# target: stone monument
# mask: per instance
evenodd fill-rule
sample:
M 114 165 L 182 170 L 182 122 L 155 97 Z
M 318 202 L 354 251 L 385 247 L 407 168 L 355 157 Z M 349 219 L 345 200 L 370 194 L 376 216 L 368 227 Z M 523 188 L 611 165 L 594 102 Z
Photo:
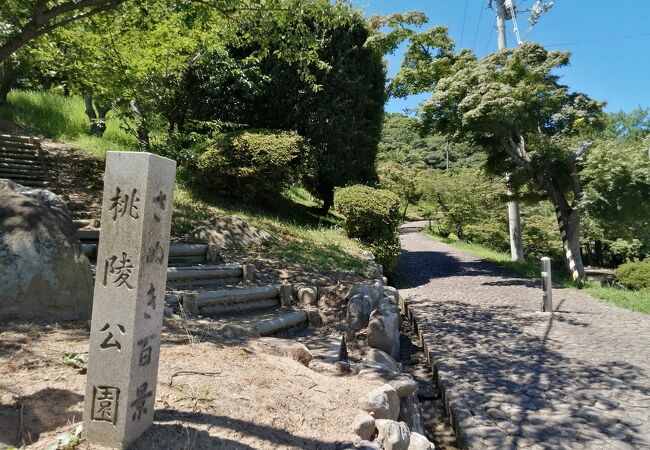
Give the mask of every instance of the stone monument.
M 118 448 L 126 448 L 150 426 L 153 419 L 160 344 L 160 337 L 164 306 L 175 171 L 175 161 L 152 154 L 135 152 L 108 152 L 106 161 L 100 235 L 95 282 L 91 328 L 89 361 L 84 406 L 84 435 L 91 442 Z

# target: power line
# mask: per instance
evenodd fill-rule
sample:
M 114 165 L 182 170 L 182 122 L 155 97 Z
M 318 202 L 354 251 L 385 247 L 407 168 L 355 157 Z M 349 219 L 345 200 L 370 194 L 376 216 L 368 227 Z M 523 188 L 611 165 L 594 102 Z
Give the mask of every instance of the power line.
M 484 54 L 488 52 L 488 48 L 489 48 L 492 37 L 494 33 L 495 27 L 491 27 L 490 35 L 489 35 L 483 54 L 484 52 Z
M 475 49 L 476 44 L 479 31 L 482 18 L 483 12 L 485 8 L 485 0 L 483 0 L 481 7 L 480 12 L 479 18 L 475 34 L 474 40 L 472 45 L 472 49 Z
M 639 34 L 619 36 L 618 37 L 602 38 L 584 41 L 568 42 L 555 44 L 545 45 L 545 47 L 556 47 L 572 45 L 578 45 L 610 41 L 629 39 L 633 39 L 634 38 L 650 36 L 650 33 L 639 33 Z
M 468 0 L 465 0 L 465 5 L 463 19 L 462 26 L 461 37 L 459 42 L 459 46 L 462 47 L 462 43 L 464 34 L 465 24 L 467 12 L 468 4 Z

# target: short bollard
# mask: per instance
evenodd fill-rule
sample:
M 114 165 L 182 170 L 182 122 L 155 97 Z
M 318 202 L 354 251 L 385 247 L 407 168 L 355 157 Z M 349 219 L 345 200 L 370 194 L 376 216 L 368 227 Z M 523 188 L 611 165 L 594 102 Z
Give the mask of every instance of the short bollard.
M 545 312 L 553 312 L 552 299 L 551 262 L 550 257 L 541 257 L 541 275 L 543 295 L 543 305 L 542 310 Z

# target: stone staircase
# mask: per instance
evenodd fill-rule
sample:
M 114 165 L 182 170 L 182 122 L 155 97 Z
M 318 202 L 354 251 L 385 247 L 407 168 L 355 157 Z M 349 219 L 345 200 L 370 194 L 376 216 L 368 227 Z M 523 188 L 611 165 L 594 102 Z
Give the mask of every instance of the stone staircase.
M 278 285 L 255 285 L 255 269 L 253 265 L 226 264 L 215 264 L 218 254 L 211 245 L 201 243 L 172 243 L 170 246 L 167 279 L 166 307 L 172 309 L 174 314 L 187 320 L 197 320 L 213 329 L 220 329 L 226 325 L 237 325 L 239 329 L 249 330 L 253 334 L 264 336 L 307 325 L 308 319 L 306 312 L 292 307 L 292 286 L 288 284 Z M 99 230 L 86 230 L 80 229 L 78 233 L 85 254 L 94 262 L 96 258 Z
M 45 158 L 38 139 L 30 136 L 21 136 L 0 134 L 0 178 L 5 178 L 25 186 L 39 188 L 48 187 L 47 179 L 45 171 Z

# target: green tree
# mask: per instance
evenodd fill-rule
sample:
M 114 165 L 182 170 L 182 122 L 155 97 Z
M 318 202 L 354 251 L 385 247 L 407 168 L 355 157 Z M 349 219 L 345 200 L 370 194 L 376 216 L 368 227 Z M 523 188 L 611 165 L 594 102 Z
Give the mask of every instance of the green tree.
M 380 50 L 366 43 L 372 32 L 363 16 L 346 3 L 322 0 L 306 3 L 286 0 L 282 9 L 269 13 L 269 17 L 243 12 L 238 15 L 238 33 L 227 46 L 228 54 L 240 62 L 239 71 L 229 72 L 220 58 L 205 58 L 205 64 L 195 70 L 189 118 L 197 120 L 219 120 L 244 124 L 253 127 L 294 130 L 309 140 L 313 148 L 315 165 L 313 174 L 304 180 L 305 185 L 323 200 L 325 211 L 332 205 L 334 187 L 376 180 L 374 166 L 380 134 L 385 94 L 384 88 L 385 80 L 383 56 Z M 317 58 L 307 65 L 283 57 L 287 49 L 287 37 L 308 35 L 309 39 L 296 39 L 292 52 L 314 52 Z
M 399 95 L 431 91 L 431 97 L 421 105 L 419 112 L 425 126 L 431 130 L 473 142 L 485 149 L 488 156 L 488 168 L 499 173 L 515 172 L 514 181 L 519 183 L 530 182 L 538 189 L 544 191 L 555 207 L 563 239 L 567 263 L 574 278 L 585 277 L 580 251 L 580 214 L 577 206 L 582 194 L 579 165 L 591 144 L 580 139 L 582 129 L 600 125 L 602 118 L 602 104 L 580 93 L 570 92 L 567 86 L 562 85 L 553 71 L 569 63 L 569 54 L 562 52 L 548 51 L 536 43 L 526 43 L 514 49 L 503 50 L 479 59 L 469 50 L 454 51 L 453 44 L 442 27 L 435 27 L 426 32 L 410 36 L 410 44 L 400 71 L 391 84 L 393 92 Z
M 469 168 L 451 171 L 431 170 L 426 171 L 419 179 L 424 193 L 422 202 L 440 218 L 439 229 L 442 234 L 454 233 L 460 240 L 471 240 L 500 249 L 507 243 L 507 222 L 504 217 L 503 199 L 496 193 L 505 191 L 503 184 L 492 178 L 484 175 L 481 170 Z M 484 238 L 478 237 L 477 229 L 471 228 L 479 226 L 489 228 L 488 233 L 494 236 L 489 242 Z M 472 232 L 468 233 L 469 228 Z
M 401 216 L 403 222 L 405 220 L 407 212 L 409 206 L 418 203 L 422 198 L 424 193 L 422 189 L 418 174 L 415 169 L 403 166 L 395 162 L 388 161 L 378 165 L 378 174 L 381 187 L 390 191 L 398 196 L 404 209 Z
M 40 36 L 78 20 L 90 17 L 102 12 L 115 8 L 128 0 L 4 0 L 0 5 L 0 64 L 4 63 L 18 50 Z
M 645 252 L 650 254 L 650 159 L 647 154 L 650 138 L 646 144 L 640 141 L 611 139 L 598 141 L 586 158 L 583 169 L 580 175 L 584 186 L 584 193 L 580 202 L 580 208 L 587 221 L 592 239 L 614 242 L 618 239 L 632 243 L 636 240 L 645 247 Z

